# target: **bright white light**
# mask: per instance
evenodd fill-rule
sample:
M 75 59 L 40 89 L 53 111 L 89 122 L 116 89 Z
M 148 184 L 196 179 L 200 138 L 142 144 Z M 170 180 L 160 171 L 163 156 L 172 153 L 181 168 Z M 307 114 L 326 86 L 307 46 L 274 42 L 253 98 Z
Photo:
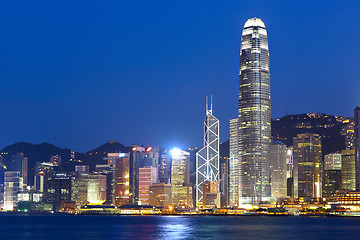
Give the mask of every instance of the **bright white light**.
M 181 150 L 178 148 L 174 148 L 170 151 L 172 155 L 172 157 L 179 157 L 181 154 Z

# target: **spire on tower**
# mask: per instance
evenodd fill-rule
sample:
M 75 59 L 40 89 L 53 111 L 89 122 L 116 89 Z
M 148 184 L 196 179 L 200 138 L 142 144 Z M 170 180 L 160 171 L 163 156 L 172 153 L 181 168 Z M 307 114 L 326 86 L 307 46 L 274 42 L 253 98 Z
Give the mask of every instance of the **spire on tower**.
M 209 110 L 208 101 L 208 96 L 206 96 L 206 114 L 209 115 L 210 114 L 211 116 L 212 112 L 212 95 L 210 95 L 210 108 Z

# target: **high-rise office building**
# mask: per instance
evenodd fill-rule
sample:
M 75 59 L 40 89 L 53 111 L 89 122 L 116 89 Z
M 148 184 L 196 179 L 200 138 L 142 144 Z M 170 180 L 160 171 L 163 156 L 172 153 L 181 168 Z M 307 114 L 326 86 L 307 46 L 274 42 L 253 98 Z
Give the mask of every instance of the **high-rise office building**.
M 330 197 L 335 196 L 337 191 L 341 190 L 341 184 L 342 186 L 341 177 L 341 153 L 331 153 L 324 156 L 324 167 L 323 182 L 322 186 L 323 190 L 323 197 Z
M 319 199 L 322 195 L 322 175 L 323 171 L 322 156 L 322 149 L 320 136 L 318 134 L 306 133 L 304 134 L 299 134 L 293 138 L 294 158 L 294 193 L 295 197 L 302 197 L 307 199 L 315 197 Z
M 158 165 L 159 177 L 159 182 L 168 184 L 170 182 L 171 164 L 171 157 L 169 151 L 164 149 L 161 149 L 159 153 L 159 161 Z
M 239 131 L 238 126 L 239 128 L 239 119 L 237 118 L 235 119 L 231 119 L 230 122 L 230 127 L 229 150 L 229 191 L 228 189 L 229 195 L 229 205 L 232 206 L 237 206 L 239 202 L 239 195 L 240 177 L 240 173 L 239 150 L 239 146 L 238 142 L 239 138 L 238 135 Z
M 219 186 L 220 181 L 219 156 L 219 120 L 213 116 L 212 111 L 212 98 L 211 100 L 210 109 L 208 109 L 208 103 L 206 103 L 206 114 L 204 124 L 204 147 L 196 153 L 196 186 L 195 184 L 196 192 L 196 206 L 203 206 L 203 183 L 206 181 L 216 182 Z M 219 190 L 219 187 L 216 189 Z
M 71 180 L 72 182 L 72 177 L 70 174 L 66 173 L 56 173 L 50 177 L 47 184 L 48 188 L 47 192 L 49 193 L 48 195 L 44 196 L 44 202 L 48 203 L 52 205 L 52 210 L 59 210 L 64 203 L 65 203 L 66 206 L 66 203 L 72 202 L 72 188 Z
M 356 107 L 354 110 L 354 122 L 355 122 L 354 126 L 355 144 L 355 152 L 356 170 L 356 190 L 360 190 L 360 107 Z
M 91 204 L 101 204 L 105 202 L 106 200 L 106 176 L 101 174 L 91 174 L 88 176 L 87 183 L 87 201 Z
M 287 147 L 286 153 L 286 157 L 287 173 L 287 178 L 292 178 L 293 176 L 293 147 L 291 146 L 292 147 Z
M 24 156 L 24 153 L 20 152 L 14 155 L 8 156 L 4 159 L 6 161 L 4 161 L 7 171 L 19 171 L 23 180 L 23 183 L 25 187 L 27 185 L 28 177 L 28 158 Z
M 202 187 L 203 187 L 202 191 L 203 195 L 202 202 L 202 207 L 205 208 L 219 208 L 221 207 L 221 203 L 220 194 L 218 190 L 218 183 L 214 181 L 204 181 Z
M 175 206 L 189 206 L 193 205 L 192 196 L 192 187 L 190 183 L 190 153 L 176 148 L 171 151 L 172 156 L 171 171 L 171 182 L 172 204 Z
M 133 203 L 135 193 L 130 191 L 131 181 L 134 181 L 135 177 L 133 176 L 131 164 L 130 154 L 126 153 L 108 153 L 106 158 L 109 164 L 105 165 L 98 165 L 96 170 L 103 173 L 107 175 L 106 181 L 107 183 L 106 203 L 111 205 L 115 204 L 117 206 Z M 135 186 L 135 184 L 132 185 Z
M 78 167 L 75 173 L 71 178 L 71 201 L 75 202 L 75 204 L 78 208 L 88 203 L 88 188 L 89 172 L 87 171 L 78 171 L 82 169 L 85 170 L 87 169 L 81 167 L 89 167 L 87 166 L 77 166 L 74 168 Z
M 44 198 L 47 199 L 47 195 L 49 195 L 48 188 L 49 179 L 53 176 L 56 171 L 58 167 L 50 163 L 38 163 L 35 165 L 34 180 L 34 189 L 44 194 Z
M 324 156 L 324 171 L 331 170 L 341 170 L 341 153 L 331 153 Z
M 354 120 L 350 118 L 351 119 L 346 119 L 343 121 L 343 125 L 341 130 L 341 134 L 344 135 L 345 139 L 345 148 L 346 150 L 355 149 L 355 135 L 354 131 L 355 127 L 355 122 Z
M 293 147 L 291 146 L 287 148 L 286 152 L 286 156 L 287 174 L 287 196 L 290 197 L 294 197 L 294 190 L 293 173 Z
M 229 158 L 224 156 L 219 158 L 220 164 L 220 188 L 219 190 L 221 194 L 221 207 L 228 207 L 229 205 Z
M 119 153 L 118 157 L 115 160 L 115 205 L 118 206 L 128 204 L 130 203 L 130 197 L 131 199 L 130 192 L 129 182 L 130 180 L 130 155 L 126 153 Z
M 270 86 L 269 55 L 267 33 L 264 23 L 258 18 L 252 18 L 246 21 L 242 34 L 240 56 L 239 91 L 239 140 L 240 182 L 239 191 L 240 205 L 247 204 L 256 204 L 270 199 L 270 181 L 269 156 L 271 136 L 271 109 Z
M 153 167 L 146 167 L 142 168 L 139 168 L 139 184 L 138 182 L 139 188 L 139 194 L 138 192 L 139 200 L 139 205 L 149 205 L 149 189 L 150 185 L 157 182 L 158 176 L 157 168 Z
M 130 202 L 136 204 L 139 202 L 139 169 L 146 167 L 153 167 L 157 169 L 158 165 L 160 149 L 157 147 L 142 147 L 138 145 L 133 145 L 131 154 L 130 159 L 130 179 L 129 183 L 130 185 L 129 189 L 130 193 Z
M 171 186 L 170 184 L 160 183 L 154 183 L 149 186 L 149 205 L 154 206 L 158 206 L 166 208 L 170 206 L 172 202 L 171 199 Z
M 280 142 L 275 142 L 271 144 L 270 153 L 270 161 L 271 183 L 271 197 L 277 199 L 282 198 L 286 198 L 287 196 L 287 166 L 286 161 L 287 147 L 284 143 Z
M 341 165 L 342 185 L 342 190 L 347 191 L 355 191 L 356 189 L 356 156 L 354 148 L 353 150 L 342 150 L 341 153 Z
M 78 165 L 76 166 L 75 167 L 75 171 L 74 175 L 71 176 L 71 201 L 75 202 L 76 207 L 80 207 L 88 203 L 88 193 L 89 177 L 90 173 L 89 170 L 89 166 L 85 165 Z
M 104 203 L 111 205 L 113 205 L 115 201 L 115 175 L 114 166 L 116 165 L 112 165 L 106 164 L 108 165 L 96 165 L 95 174 L 100 174 L 105 176 L 106 178 L 106 202 Z
M 4 193 L 4 210 L 7 211 L 12 211 L 15 206 L 16 206 L 17 202 L 17 196 L 18 192 L 21 192 L 23 187 L 23 182 L 20 171 L 7 171 L 5 172 Z

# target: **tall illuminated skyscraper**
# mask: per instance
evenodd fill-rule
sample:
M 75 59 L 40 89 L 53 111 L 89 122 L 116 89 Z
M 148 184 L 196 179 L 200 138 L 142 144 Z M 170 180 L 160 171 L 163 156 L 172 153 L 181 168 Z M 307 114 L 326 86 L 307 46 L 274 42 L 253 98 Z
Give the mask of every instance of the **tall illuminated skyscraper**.
M 287 166 L 286 162 L 287 152 L 287 148 L 285 144 L 279 141 L 278 141 L 271 143 L 270 154 L 270 161 L 271 183 L 271 196 L 277 200 L 277 199 L 286 198 L 287 196 Z
M 356 189 L 356 153 L 354 149 L 350 150 L 342 150 L 341 153 L 341 164 L 342 184 L 342 190 L 347 191 L 355 191 Z
M 240 176 L 239 172 L 240 166 L 238 154 L 239 154 L 239 146 L 238 142 L 239 138 L 238 136 L 239 120 L 238 118 L 234 119 L 231 119 L 229 124 L 230 128 L 229 149 L 229 205 L 232 206 L 237 206 L 239 202 L 239 194 Z
M 211 102 L 211 106 L 209 110 L 206 102 L 206 114 L 204 124 L 204 147 L 196 153 L 196 206 L 203 206 L 203 183 L 208 181 L 215 182 L 219 185 L 219 120 L 212 115 L 212 99 Z M 219 189 L 219 186 L 216 188 Z
M 190 153 L 179 149 L 175 147 L 171 152 L 172 157 L 171 170 L 171 187 L 172 201 L 172 205 L 177 206 L 192 206 L 192 187 L 190 183 Z
M 246 21 L 242 34 L 240 56 L 239 91 L 239 154 L 240 168 L 239 205 L 248 204 L 256 204 L 262 201 L 267 201 L 270 197 L 270 180 L 269 158 L 271 131 L 271 109 L 270 86 L 269 55 L 267 33 L 264 23 L 259 18 L 252 18 Z
M 322 150 L 321 139 L 319 134 L 308 133 L 300 134 L 293 138 L 293 147 L 294 175 L 294 197 L 301 197 L 309 199 L 314 197 L 318 198 L 322 198 L 322 179 L 323 171 Z
M 354 110 L 354 118 L 355 124 L 354 128 L 355 142 L 355 159 L 356 177 L 356 190 L 360 190 L 360 107 L 356 107 Z

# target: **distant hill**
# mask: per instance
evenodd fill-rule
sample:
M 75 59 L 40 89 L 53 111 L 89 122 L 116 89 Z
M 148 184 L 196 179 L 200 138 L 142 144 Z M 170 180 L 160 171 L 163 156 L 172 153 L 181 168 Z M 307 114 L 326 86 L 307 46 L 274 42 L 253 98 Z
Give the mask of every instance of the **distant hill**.
M 315 133 L 321 135 L 322 147 L 322 151 L 323 155 L 333 152 L 338 151 L 345 149 L 345 137 L 341 133 L 341 129 L 343 125 L 343 120 L 347 118 L 343 117 L 339 117 L 331 115 L 323 114 L 300 114 L 296 115 L 291 115 L 285 116 L 279 119 L 272 119 L 272 137 L 276 140 L 282 141 L 284 143 L 288 146 L 293 145 L 293 139 L 297 134 L 304 133 Z
M 119 152 L 130 153 L 131 151 L 131 147 L 124 146 L 124 145 L 118 142 L 114 141 L 110 141 L 106 143 L 93 150 L 89 151 L 84 154 L 81 159 L 83 164 L 90 166 L 90 170 L 94 170 L 96 165 L 99 164 L 107 164 L 107 160 L 103 160 L 107 155 L 107 153 L 115 153 Z
M 288 146 L 293 146 L 293 139 L 297 134 L 304 133 L 316 133 L 321 136 L 322 144 L 322 151 L 323 155 L 337 151 L 345 150 L 345 137 L 341 133 L 341 129 L 343 125 L 342 121 L 350 118 L 344 117 L 340 117 L 331 115 L 323 114 L 299 114 L 295 115 L 291 115 L 285 116 L 281 118 L 272 120 L 272 136 L 275 141 L 280 141 L 284 143 Z M 220 157 L 229 157 L 229 140 L 220 144 Z
M 2 153 L 7 153 L 3 158 L 7 158 L 19 152 L 23 152 L 25 157 L 28 157 L 28 180 L 29 184 L 33 184 L 34 178 L 34 169 L 37 162 L 48 162 L 51 156 L 56 155 L 60 155 L 62 159 L 61 168 L 64 171 L 74 171 L 75 165 L 88 165 L 90 168 L 90 170 L 94 170 L 97 164 L 104 164 L 108 163 L 102 158 L 106 157 L 107 153 L 114 152 L 130 152 L 131 147 L 127 147 L 120 143 L 114 141 L 110 141 L 93 150 L 83 153 L 75 152 L 75 161 L 70 161 L 71 149 L 62 149 L 53 145 L 48 143 L 34 144 L 23 142 L 19 142 L 6 147 L 1 150 Z
M 9 153 L 6 155 L 4 155 L 4 158 L 7 158 L 19 152 L 23 152 L 25 157 L 28 157 L 28 180 L 31 185 L 33 183 L 34 169 L 37 162 L 48 162 L 50 159 L 50 157 L 57 154 L 61 156 L 63 161 L 70 158 L 70 149 L 62 149 L 48 143 L 34 144 L 23 142 L 19 142 L 6 147 L 1 150 L 2 153 Z

